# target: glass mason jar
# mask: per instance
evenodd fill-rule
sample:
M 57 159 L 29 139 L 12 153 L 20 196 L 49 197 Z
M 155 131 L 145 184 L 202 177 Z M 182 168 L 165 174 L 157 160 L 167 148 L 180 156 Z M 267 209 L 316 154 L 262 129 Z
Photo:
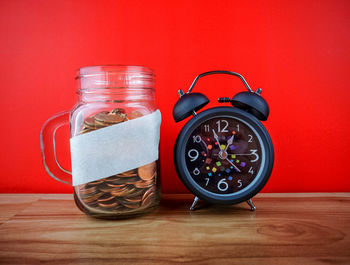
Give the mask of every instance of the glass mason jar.
M 147 118 L 157 112 L 157 108 L 155 100 L 154 75 L 151 69 L 139 66 L 127 66 L 115 65 L 113 66 L 90 66 L 79 69 L 76 77 L 78 101 L 71 111 L 62 112 L 52 117 L 43 125 L 40 136 L 43 161 L 44 166 L 49 175 L 55 179 L 68 184 L 72 184 L 72 173 L 61 166 L 58 161 L 56 154 L 55 134 L 57 129 L 69 122 L 70 128 L 74 199 L 76 204 L 80 210 L 89 215 L 101 218 L 122 218 L 139 215 L 149 212 L 159 204 L 160 198 L 160 184 L 158 151 L 160 118 L 155 130 L 147 132 L 153 143 L 151 147 L 143 151 L 143 156 L 135 162 L 132 155 L 140 150 L 122 150 L 106 148 L 106 153 L 100 150 L 100 144 L 115 145 L 130 141 L 124 137 L 135 137 L 136 141 L 143 141 L 139 134 L 145 134 L 152 122 Z M 87 160 L 87 164 L 78 165 L 85 174 L 90 174 L 90 171 L 96 171 L 95 176 L 74 183 L 74 163 L 73 154 L 79 162 Z M 127 171 L 98 176 L 99 172 L 110 167 L 114 165 L 119 169 L 129 167 Z M 156 157 L 154 161 L 147 161 L 149 149 L 156 149 Z M 129 128 L 126 134 L 119 135 L 123 126 Z M 73 142 L 77 139 L 82 141 L 77 146 L 73 146 Z M 90 148 L 96 148 L 97 155 L 93 149 L 90 153 Z M 144 117 L 149 120 L 140 123 Z M 86 152 L 90 158 L 84 158 Z M 134 135 L 133 128 L 138 130 Z M 97 165 L 102 160 L 102 166 Z M 135 123 L 138 127 L 132 127 Z M 136 164 L 135 168 L 129 168 Z M 96 163 L 97 166 L 90 165 Z M 87 172 L 84 167 L 88 167 Z M 112 149 L 112 153 L 108 149 Z

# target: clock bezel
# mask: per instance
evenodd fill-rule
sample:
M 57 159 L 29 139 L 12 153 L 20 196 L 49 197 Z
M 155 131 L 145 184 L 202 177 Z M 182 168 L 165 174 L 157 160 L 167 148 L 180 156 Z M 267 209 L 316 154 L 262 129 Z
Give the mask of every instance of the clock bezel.
M 266 129 L 257 118 L 245 111 L 232 107 L 215 107 L 201 112 L 187 122 L 180 132 L 175 143 L 174 152 L 174 161 L 176 170 L 183 184 L 196 196 L 206 201 L 217 204 L 236 204 L 248 200 L 257 194 L 266 184 L 271 174 L 274 161 L 274 152 L 271 139 Z M 206 190 L 195 182 L 188 171 L 184 154 L 185 154 L 186 144 L 193 131 L 205 121 L 224 116 L 238 119 L 249 125 L 260 138 L 261 149 L 264 154 L 265 160 L 262 164 L 259 172 L 251 183 L 240 192 L 231 194 L 217 194 Z

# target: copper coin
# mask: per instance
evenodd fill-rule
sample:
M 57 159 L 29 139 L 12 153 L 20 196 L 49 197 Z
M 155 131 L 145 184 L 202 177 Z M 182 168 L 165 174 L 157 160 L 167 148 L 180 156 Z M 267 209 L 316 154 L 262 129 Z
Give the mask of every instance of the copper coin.
M 124 206 L 131 209 L 135 209 L 140 207 L 140 202 L 136 203 L 129 203 L 123 204 Z
M 139 181 L 134 183 L 134 186 L 137 188 L 147 188 L 153 185 L 154 185 L 154 179 L 150 179 L 152 180 L 146 181 L 141 180 Z
M 99 206 L 97 201 L 96 200 L 91 202 L 86 203 L 87 205 L 93 208 L 98 208 Z
M 126 180 L 125 184 L 129 184 L 133 185 L 137 182 L 140 181 L 140 178 L 137 176 L 134 177 L 124 178 Z
M 109 112 L 112 114 L 121 114 L 119 113 L 124 114 L 125 114 L 125 110 L 122 108 L 116 108 L 111 111 Z
M 139 196 L 132 197 L 128 198 L 124 198 L 125 201 L 129 203 L 135 203 L 133 204 L 138 203 L 140 203 L 142 199 L 142 196 L 139 195 Z
M 82 199 L 85 203 L 89 203 L 94 201 L 96 200 L 104 194 L 100 192 L 100 193 L 95 194 L 90 196 L 90 195 L 88 196 L 84 195 L 86 196 L 82 197 Z
M 137 171 L 135 170 L 133 170 L 131 171 L 124 172 L 122 173 L 116 175 L 123 178 L 133 177 L 137 176 Z
M 136 111 L 135 110 L 131 112 L 128 117 L 131 119 L 135 119 L 144 115 L 140 112 L 138 111 Z
M 111 203 L 115 202 L 115 196 L 114 196 L 109 193 L 106 193 L 104 194 L 96 200 L 99 202 L 106 203 Z
M 103 183 L 103 179 L 98 180 L 94 181 L 93 181 L 86 184 L 86 186 L 90 185 L 88 186 L 93 185 L 97 185 Z
M 129 195 L 135 191 L 135 188 L 133 188 L 129 189 L 125 187 L 125 188 L 118 190 L 111 190 L 110 193 L 114 196 L 121 197 Z
M 122 177 L 117 180 L 112 181 L 114 182 L 109 182 L 107 183 L 111 183 L 115 185 L 129 184 L 133 184 L 138 181 L 139 181 L 139 177 L 135 176 L 133 177 Z
M 119 180 L 119 177 L 115 175 L 108 177 L 101 180 L 108 182 L 112 182 L 116 180 Z
M 137 174 L 137 173 L 136 169 L 132 169 L 134 170 L 130 170 L 122 173 L 117 174 L 117 176 L 122 177 L 129 177 L 136 176 Z
M 100 113 L 99 113 L 95 115 L 95 122 L 105 124 L 116 124 L 121 122 L 124 121 L 124 117 L 121 115 L 115 115 Z
M 93 116 L 86 118 L 84 121 L 84 127 L 95 130 L 96 129 L 102 128 L 103 126 L 99 124 L 97 124 L 95 119 L 94 116 Z
M 81 185 L 79 188 L 79 193 L 82 194 L 91 194 L 96 192 L 97 190 L 96 186 L 94 186 L 86 188 L 86 185 Z
M 143 180 L 148 180 L 152 179 L 156 171 L 156 162 L 152 162 L 152 163 L 142 166 L 138 168 L 138 173 L 139 177 Z
M 88 127 L 93 128 L 95 127 L 95 120 L 93 116 L 91 117 L 89 117 L 84 120 L 84 124 Z
M 98 186 L 98 190 L 99 190 L 106 193 L 113 191 L 118 191 L 122 190 L 127 186 L 123 185 L 119 185 L 113 184 L 106 182 L 103 183 Z M 114 186 L 111 186 L 112 185 Z
M 134 186 L 137 188 L 144 189 L 142 188 L 147 188 L 147 186 L 144 181 L 139 181 L 135 183 L 134 182 Z
M 154 198 L 153 198 L 155 194 L 155 187 L 152 187 L 148 189 L 145 193 L 142 198 L 142 203 L 141 205 L 143 206 L 148 204 L 153 201 Z
M 95 192 L 87 193 L 79 192 L 80 197 L 83 199 L 89 198 L 96 195 L 101 195 L 104 193 L 102 192 L 101 194 L 101 191 L 96 189 L 96 190 Z
M 98 125 L 98 128 L 102 128 L 112 125 L 110 124 L 99 121 L 96 120 L 95 123 L 97 127 Z
M 128 208 L 130 208 L 134 209 L 140 207 L 142 197 L 141 197 L 137 200 L 130 199 L 132 200 L 130 200 L 123 197 L 119 197 L 118 199 L 117 197 L 118 202 L 122 205 Z
M 103 208 L 113 208 L 119 205 L 118 204 L 117 202 L 109 203 L 99 202 L 98 205 Z
M 129 198 L 134 198 L 142 196 L 144 192 L 144 189 L 139 189 L 137 190 L 136 190 L 132 193 L 128 195 L 124 196 L 124 199 Z
M 110 187 L 114 189 L 121 189 L 125 187 L 125 184 L 120 184 L 106 183 L 108 187 Z
M 90 132 L 94 130 L 95 129 L 91 129 L 89 128 L 84 126 L 80 132 L 77 134 L 82 134 Z

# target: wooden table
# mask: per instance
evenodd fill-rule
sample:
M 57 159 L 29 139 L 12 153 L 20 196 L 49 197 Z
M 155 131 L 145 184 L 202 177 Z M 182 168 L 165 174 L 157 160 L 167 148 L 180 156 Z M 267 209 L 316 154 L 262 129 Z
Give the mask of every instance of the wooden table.
M 350 264 L 350 193 L 328 193 L 326 194 L 260 194 L 254 200 L 257 208 L 256 212 L 251 212 L 247 204 L 225 207 L 208 206 L 194 212 L 187 211 L 192 197 L 188 195 L 164 195 L 159 209 L 148 215 L 133 219 L 112 221 L 93 219 L 81 213 L 74 204 L 72 195 L 62 194 L 58 195 L 26 194 L 0 194 L 0 264 L 166 264 L 265 264 Z

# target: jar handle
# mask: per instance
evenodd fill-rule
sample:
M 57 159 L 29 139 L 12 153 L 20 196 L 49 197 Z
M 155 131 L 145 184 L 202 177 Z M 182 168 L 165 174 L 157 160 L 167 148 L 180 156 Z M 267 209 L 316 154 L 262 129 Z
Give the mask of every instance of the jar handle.
M 57 130 L 61 127 L 65 125 L 69 124 L 70 111 L 63 111 L 49 118 L 43 125 L 40 132 L 40 143 L 42 159 L 45 169 L 50 176 L 54 179 L 61 182 L 66 184 L 71 185 L 72 183 L 71 171 L 64 169 L 59 163 L 57 159 L 56 148 L 55 135 Z

